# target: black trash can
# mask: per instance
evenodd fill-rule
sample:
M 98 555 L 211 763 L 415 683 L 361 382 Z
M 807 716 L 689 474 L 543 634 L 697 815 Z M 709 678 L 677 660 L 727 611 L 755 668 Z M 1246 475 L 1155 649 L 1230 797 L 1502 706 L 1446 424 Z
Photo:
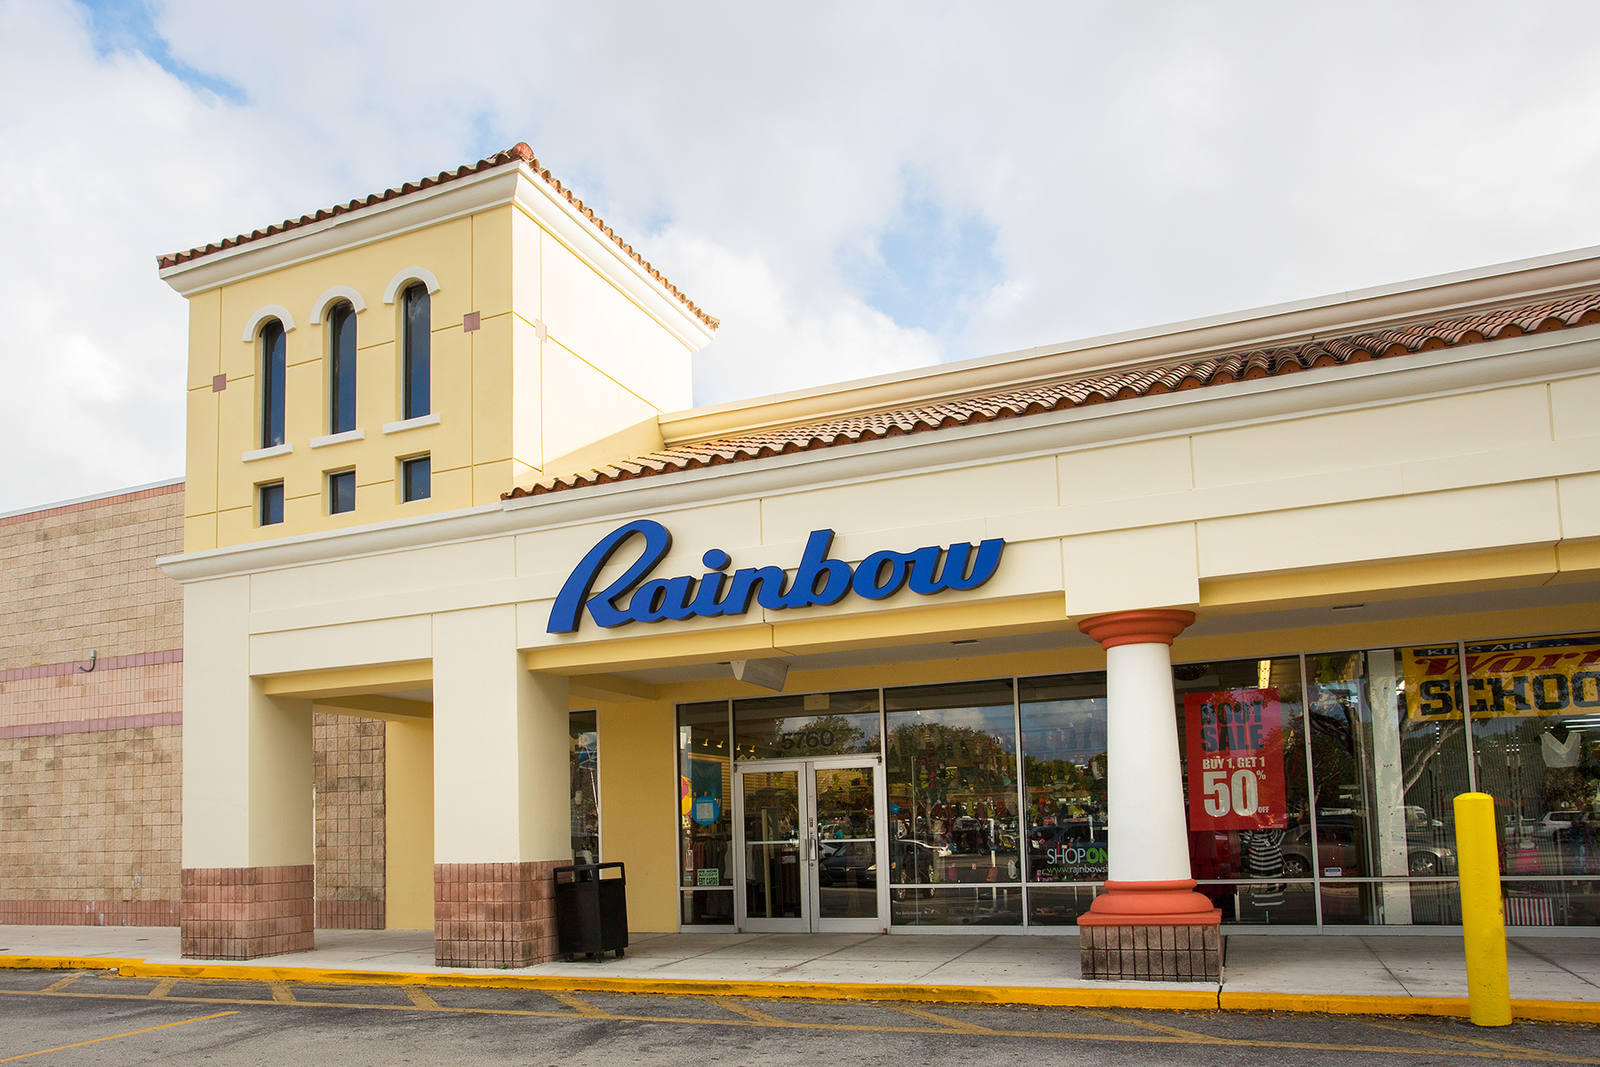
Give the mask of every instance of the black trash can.
M 587 957 L 602 956 L 608 951 L 621 958 L 628 943 L 628 927 L 625 897 L 625 868 L 622 862 L 561 866 L 554 870 L 558 951 L 570 961 L 580 954 Z M 615 869 L 615 877 L 603 877 L 604 872 Z

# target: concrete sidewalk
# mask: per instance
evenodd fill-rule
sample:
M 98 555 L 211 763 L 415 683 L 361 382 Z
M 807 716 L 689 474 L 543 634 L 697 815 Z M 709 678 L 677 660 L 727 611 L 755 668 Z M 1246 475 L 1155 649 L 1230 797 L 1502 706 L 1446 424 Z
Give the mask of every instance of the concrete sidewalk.
M 735 992 L 747 996 L 943 1000 L 1128 1007 L 1211 1007 L 1465 1015 L 1466 982 L 1459 936 L 1308 935 L 1230 935 L 1221 983 L 1090 982 L 1080 979 L 1075 937 L 972 934 L 816 935 L 770 934 L 635 934 L 624 958 L 552 963 L 513 971 L 434 967 L 432 935 L 425 931 L 318 931 L 316 950 L 243 962 L 182 960 L 177 929 L 164 927 L 0 926 L 0 966 L 93 967 L 99 960 L 128 974 L 416 984 L 508 985 L 635 992 Z M 1511 992 L 1520 1017 L 1600 1022 L 1600 937 L 1515 937 L 1508 944 Z

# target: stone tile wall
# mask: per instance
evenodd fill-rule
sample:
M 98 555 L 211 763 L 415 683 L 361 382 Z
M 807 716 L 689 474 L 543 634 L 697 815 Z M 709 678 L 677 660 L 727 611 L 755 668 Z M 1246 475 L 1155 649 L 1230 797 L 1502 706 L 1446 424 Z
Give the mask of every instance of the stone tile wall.
M 182 664 L 182 590 L 155 566 L 156 557 L 181 551 L 183 486 L 172 484 L 0 518 L 0 773 L 0 924 L 178 925 L 180 904 Z M 320 715 L 315 728 L 318 796 L 317 857 L 322 917 L 329 926 L 379 928 L 384 924 L 383 723 Z
M 101 498 L 72 505 L 0 518 L 0 626 L 0 669 L 88 660 L 91 650 L 106 658 L 182 648 L 182 598 L 179 585 L 153 565 L 158 556 L 181 552 L 183 496 L 181 483 Z
M 377 929 L 384 928 L 385 876 L 385 726 L 384 721 L 318 712 L 313 719 L 316 802 L 316 878 L 317 924 L 318 928 Z
M 175 925 L 179 890 L 181 727 L 165 726 L 0 738 L 0 922 L 99 925 Z
M 181 877 L 183 916 L 180 926 L 181 955 L 187 958 L 214 959 L 246 959 L 309 950 L 314 947 L 313 866 L 299 866 L 183 869 Z
M 557 951 L 552 871 L 569 860 L 511 863 L 435 864 L 436 965 L 468 967 L 524 967 L 556 959 Z

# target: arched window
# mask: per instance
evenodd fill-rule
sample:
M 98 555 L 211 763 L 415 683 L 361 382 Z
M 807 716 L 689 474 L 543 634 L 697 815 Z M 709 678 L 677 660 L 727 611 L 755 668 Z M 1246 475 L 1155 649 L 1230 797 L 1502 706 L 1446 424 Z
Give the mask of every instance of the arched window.
M 431 407 L 430 385 L 431 381 L 430 358 L 431 324 L 429 291 L 424 283 L 416 282 L 407 287 L 401 296 L 402 344 L 403 420 L 429 415 Z
M 336 434 L 356 429 L 357 334 L 355 309 L 348 301 L 340 301 L 331 308 L 327 317 L 329 382 L 329 433 Z
M 261 447 L 266 448 L 282 445 L 285 440 L 285 390 L 286 368 L 285 331 L 281 322 L 271 318 L 259 330 L 260 362 L 260 407 Z

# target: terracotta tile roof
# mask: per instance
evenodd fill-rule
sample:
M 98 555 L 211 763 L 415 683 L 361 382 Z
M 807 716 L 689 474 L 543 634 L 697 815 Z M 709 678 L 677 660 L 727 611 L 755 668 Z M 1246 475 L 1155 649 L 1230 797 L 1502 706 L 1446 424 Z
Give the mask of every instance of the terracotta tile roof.
M 720 321 L 700 308 L 609 227 L 600 217 L 547 169 L 543 168 L 528 144 L 520 142 L 510 148 L 479 161 L 374 194 L 240 235 L 184 251 L 158 255 L 158 268 L 164 269 L 194 260 L 210 254 L 298 228 L 508 164 L 525 163 L 609 239 L 711 329 L 719 328 Z
M 1600 291 L 1551 301 L 1394 328 L 1301 342 L 1286 346 L 1237 352 L 1157 366 L 1111 371 L 1054 383 L 787 428 L 774 429 L 670 448 L 581 473 L 551 478 L 501 495 L 504 500 L 911 434 L 1335 366 L 1584 325 L 1600 323 Z

